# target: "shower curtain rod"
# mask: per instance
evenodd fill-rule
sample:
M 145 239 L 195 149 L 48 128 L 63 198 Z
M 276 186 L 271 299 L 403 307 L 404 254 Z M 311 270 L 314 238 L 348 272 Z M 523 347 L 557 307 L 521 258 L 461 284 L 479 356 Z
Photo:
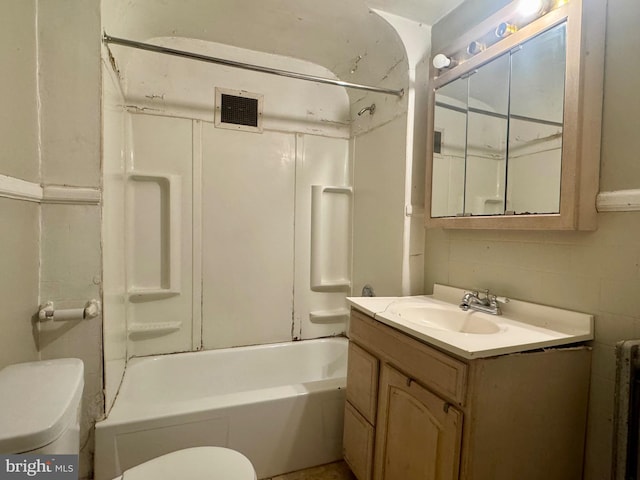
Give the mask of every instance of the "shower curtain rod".
M 218 64 L 248 70 L 303 80 L 333 85 L 385 94 L 395 95 L 401 98 L 404 94 L 404 89 L 397 90 L 352 83 L 348 82 L 282 70 L 224 59 L 215 57 L 207 56 L 186 51 L 178 50 L 141 42 L 110 36 L 104 33 L 102 41 L 106 44 L 114 44 L 148 51 L 181 57 L 199 61 Z

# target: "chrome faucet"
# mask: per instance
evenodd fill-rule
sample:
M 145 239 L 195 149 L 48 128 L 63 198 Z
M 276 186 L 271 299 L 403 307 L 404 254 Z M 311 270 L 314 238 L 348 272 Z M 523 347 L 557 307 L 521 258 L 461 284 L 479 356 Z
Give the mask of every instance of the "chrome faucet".
M 491 295 L 488 290 L 483 290 L 484 297 L 481 297 L 479 291 L 466 292 L 463 297 L 460 306 L 462 310 L 466 311 L 470 309 L 472 310 L 494 315 L 502 315 L 499 303 L 508 303 L 509 299 L 505 297 L 499 297 L 495 295 Z

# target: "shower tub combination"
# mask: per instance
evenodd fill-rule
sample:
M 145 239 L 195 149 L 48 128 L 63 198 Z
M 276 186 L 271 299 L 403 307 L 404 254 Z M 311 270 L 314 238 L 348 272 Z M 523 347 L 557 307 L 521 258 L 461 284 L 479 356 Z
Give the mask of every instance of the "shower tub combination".
M 203 445 L 224 446 L 245 454 L 253 463 L 259 479 L 338 460 L 342 455 L 342 431 L 346 381 L 347 339 L 333 338 L 136 358 L 129 361 L 119 393 L 107 419 L 96 424 L 95 479 L 101 480 L 113 479 L 127 469 L 157 456 L 183 448 Z

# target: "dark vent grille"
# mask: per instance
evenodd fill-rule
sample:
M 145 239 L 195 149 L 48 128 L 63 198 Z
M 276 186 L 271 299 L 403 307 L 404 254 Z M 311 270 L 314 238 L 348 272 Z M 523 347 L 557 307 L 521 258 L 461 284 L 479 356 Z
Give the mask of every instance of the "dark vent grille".
M 221 122 L 223 123 L 240 125 L 254 127 L 258 127 L 258 99 L 222 94 L 221 97 Z
M 438 131 L 434 131 L 434 138 L 433 153 L 437 154 L 441 154 L 442 152 L 442 132 Z

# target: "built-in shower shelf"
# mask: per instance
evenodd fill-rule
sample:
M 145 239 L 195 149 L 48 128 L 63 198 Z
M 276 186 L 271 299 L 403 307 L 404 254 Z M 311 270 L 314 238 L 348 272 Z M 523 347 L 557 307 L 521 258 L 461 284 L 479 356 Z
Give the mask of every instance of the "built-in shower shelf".
M 180 295 L 180 291 L 174 291 L 167 289 L 130 289 L 128 293 L 130 303 L 131 302 L 136 303 L 159 300 L 169 298 Z
M 165 299 L 179 295 L 181 291 L 181 266 L 182 198 L 181 189 L 182 179 L 180 175 L 140 172 L 129 173 L 128 180 L 128 197 L 131 209 L 128 230 L 131 238 L 129 252 L 131 262 L 130 273 L 131 283 L 128 290 L 129 301 L 135 303 Z
M 180 330 L 182 323 L 181 321 L 177 321 L 173 322 L 163 322 L 141 323 L 133 323 L 129 325 L 128 330 L 129 335 L 142 334 L 149 334 L 158 335 L 171 333 Z
M 337 292 L 350 290 L 352 284 L 349 278 L 349 249 L 339 248 L 348 244 L 348 227 L 350 220 L 350 204 L 353 193 L 352 187 L 344 186 L 312 185 L 311 212 L 310 279 L 310 289 L 315 292 Z M 342 242 L 336 240 L 340 237 L 344 238 Z
M 348 280 L 343 280 L 331 281 L 321 280 L 323 281 L 318 281 L 311 284 L 311 290 L 317 292 L 332 292 L 349 291 L 351 287 L 351 282 Z
M 345 308 L 344 309 L 328 310 L 322 310 L 309 313 L 309 318 L 312 323 L 335 323 L 346 322 L 348 318 L 349 314 L 349 310 Z

